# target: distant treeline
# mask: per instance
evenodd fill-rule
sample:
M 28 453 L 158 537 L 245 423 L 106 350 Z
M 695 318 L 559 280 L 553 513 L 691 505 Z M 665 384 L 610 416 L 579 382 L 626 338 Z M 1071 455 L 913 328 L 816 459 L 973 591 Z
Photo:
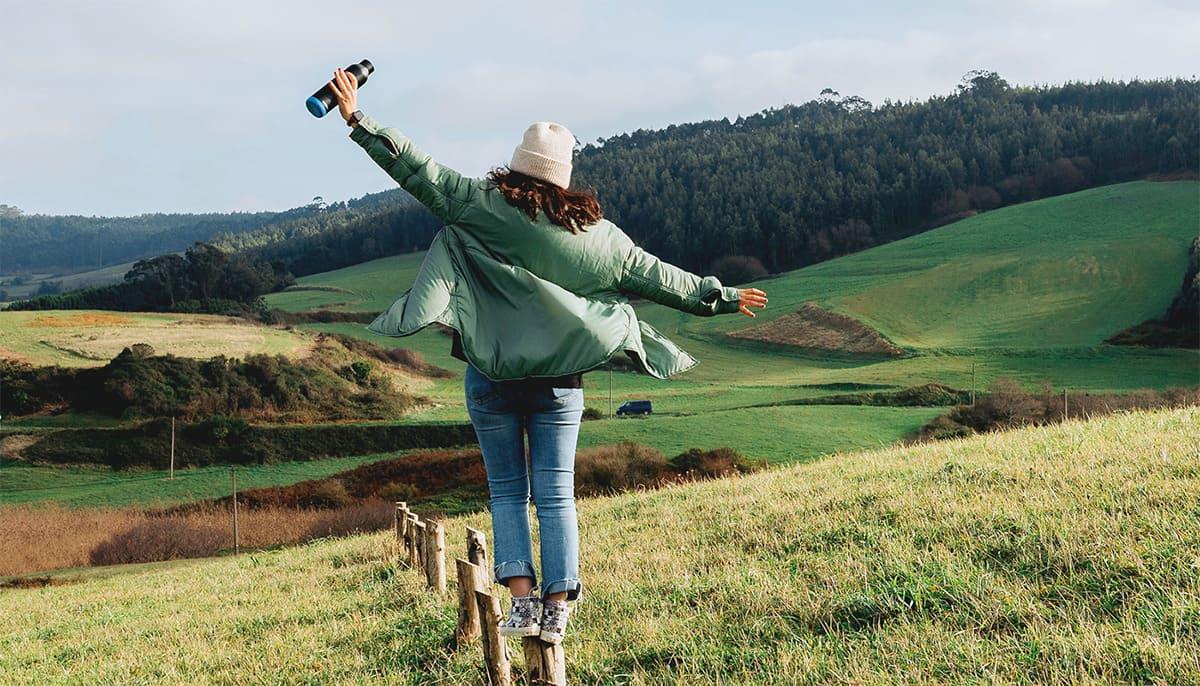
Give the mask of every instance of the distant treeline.
M 597 188 L 606 214 L 648 250 L 687 269 L 718 272 L 732 282 L 763 271 L 784 271 L 856 251 L 996 207 L 1157 174 L 1169 177 L 1196 174 L 1200 152 L 1200 80 L 1071 83 L 1060 86 L 1013 87 L 993 71 L 968 73 L 954 93 L 920 102 L 873 102 L 827 89 L 815 100 L 742 117 L 638 131 L 602 139 L 581 149 L 575 164 L 576 183 Z M 427 247 L 439 223 L 397 188 L 347 204 L 333 205 L 214 237 L 213 245 L 281 264 L 298 277 Z
M 119 283 L 53 294 L 41 295 L 9 305 L 12 310 L 88 309 L 242 314 L 249 312 L 266 312 L 259 296 L 294 284 L 294 278 L 279 261 L 269 262 L 247 256 L 227 253 L 210 245 L 198 242 L 181 256 L 174 253 L 137 261 Z
M 441 222 L 399 188 L 367 197 L 372 203 L 365 204 L 366 197 L 351 206 L 330 205 L 322 214 L 275 223 L 252 232 L 223 235 L 214 238 L 213 244 L 224 250 L 242 252 L 257 259 L 282 262 L 293 275 L 301 276 L 343 267 L 382 257 L 427 249 Z
M 366 195 L 358 199 L 327 204 L 319 196 L 307 205 L 280 212 L 180 213 L 150 213 L 129 217 L 25 214 L 16 206 L 0 205 L 0 240 L 6 248 L 0 255 L 0 274 L 84 271 L 129 262 L 145 257 L 183 250 L 197 241 L 219 244 L 242 233 L 271 225 L 286 226 L 298 221 L 327 229 L 347 223 L 346 215 L 374 213 L 382 207 L 394 207 L 402 201 L 397 192 L 388 191 Z
M 621 134 L 587 146 L 576 156 L 577 183 L 597 189 L 607 215 L 645 247 L 668 260 L 694 270 L 713 271 L 735 283 L 741 278 L 800 267 L 909 235 L 979 211 L 1154 174 L 1195 174 L 1200 153 L 1200 135 L 1195 114 L 1200 104 L 1200 82 L 1188 80 L 1076 83 L 1061 86 L 1013 87 L 992 71 L 968 73 L 954 94 L 920 102 L 875 104 L 828 90 L 817 100 L 741 117 Z M 245 233 L 221 245 L 248 248 L 263 259 L 281 260 L 297 277 L 427 246 L 438 225 L 421 207 L 409 207 L 356 217 L 330 230 L 291 238 L 264 230 Z M 308 219 L 290 223 L 297 233 Z
M 575 167 L 580 179 L 597 187 L 608 215 L 655 253 L 698 269 L 727 254 L 757 255 L 771 272 L 791 269 L 886 242 L 976 211 L 1150 175 L 1196 171 L 1200 148 L 1196 111 L 1200 106 L 1200 81 L 1188 80 L 1076 83 L 1052 87 L 1013 87 L 993 72 L 968 73 L 955 94 L 918 103 L 872 103 L 828 91 L 818 101 L 776 109 L 733 121 L 704 122 L 616 136 L 584 149 Z

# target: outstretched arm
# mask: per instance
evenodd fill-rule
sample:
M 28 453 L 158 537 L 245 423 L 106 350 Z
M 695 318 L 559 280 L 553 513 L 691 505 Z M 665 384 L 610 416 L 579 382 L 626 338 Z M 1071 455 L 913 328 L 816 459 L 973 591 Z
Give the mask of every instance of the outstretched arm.
M 478 192 L 473 180 L 448 167 L 438 164 L 426 153 L 415 146 L 409 138 L 395 128 L 384 127 L 368 116 L 364 116 L 350 132 L 350 138 L 366 150 L 370 157 L 407 191 L 444 222 L 453 224 Z M 356 80 L 339 68 L 332 82 L 334 91 L 339 101 L 339 110 L 346 121 L 356 109 Z
M 749 310 L 749 306 L 765 307 L 767 301 L 765 292 L 755 288 L 741 289 L 729 286 L 723 286 L 716 276 L 699 276 L 664 261 L 629 241 L 618 284 L 620 289 L 685 312 L 701 316 L 741 312 L 752 317 L 757 316 Z

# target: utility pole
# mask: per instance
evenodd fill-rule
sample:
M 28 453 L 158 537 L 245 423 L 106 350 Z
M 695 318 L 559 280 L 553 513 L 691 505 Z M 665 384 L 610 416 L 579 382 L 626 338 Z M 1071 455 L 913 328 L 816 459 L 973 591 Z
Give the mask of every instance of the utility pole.
M 236 472 L 236 466 L 231 466 L 232 493 L 233 503 L 233 534 L 235 550 L 235 555 L 240 554 L 240 547 L 238 521 L 238 504 L 237 495 Z
M 1063 419 L 1066 420 L 1068 416 L 1068 391 L 1065 387 L 1063 390 Z
M 172 416 L 171 423 L 171 437 L 170 460 L 170 480 L 174 481 L 175 455 L 175 447 L 176 435 L 175 418 Z

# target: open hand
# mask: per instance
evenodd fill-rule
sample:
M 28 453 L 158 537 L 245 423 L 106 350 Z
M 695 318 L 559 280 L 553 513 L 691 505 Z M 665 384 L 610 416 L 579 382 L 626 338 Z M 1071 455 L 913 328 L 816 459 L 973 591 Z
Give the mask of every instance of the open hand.
M 350 115 L 358 109 L 356 101 L 357 79 L 340 67 L 334 71 L 334 77 L 329 84 L 338 100 L 339 111 L 344 120 L 349 121 Z
M 749 310 L 749 306 L 764 308 L 767 303 L 766 293 L 760 289 L 754 288 L 738 289 L 740 297 L 739 306 L 739 312 L 743 313 L 751 317 L 757 316 Z

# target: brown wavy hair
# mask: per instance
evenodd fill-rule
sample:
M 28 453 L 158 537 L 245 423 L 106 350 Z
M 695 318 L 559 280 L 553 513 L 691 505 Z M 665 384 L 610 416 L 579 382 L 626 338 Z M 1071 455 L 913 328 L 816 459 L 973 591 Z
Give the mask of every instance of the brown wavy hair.
M 488 172 L 487 178 L 503 195 L 508 203 L 526 213 L 532 220 L 536 220 L 539 208 L 554 223 L 567 229 L 575 235 L 603 217 L 603 212 L 594 190 L 571 190 L 562 188 L 505 167 L 497 167 Z

